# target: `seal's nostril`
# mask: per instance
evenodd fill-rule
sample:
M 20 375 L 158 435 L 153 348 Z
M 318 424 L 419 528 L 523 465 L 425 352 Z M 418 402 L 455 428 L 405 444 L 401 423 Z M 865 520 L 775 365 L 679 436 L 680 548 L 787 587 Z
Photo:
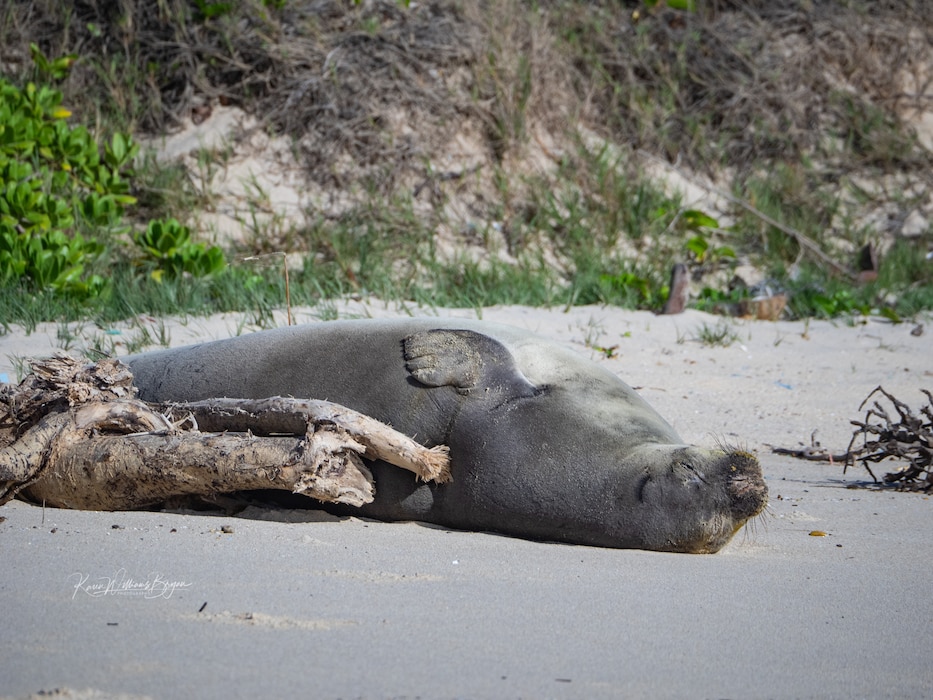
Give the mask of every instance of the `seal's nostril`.
M 732 514 L 735 519 L 744 521 L 760 513 L 766 507 L 768 490 L 757 458 L 750 453 L 740 450 L 733 450 L 726 455 L 727 465 L 726 471 L 728 483 L 727 491 L 730 497 Z
M 762 511 L 767 503 L 767 497 L 768 493 L 767 486 L 760 473 L 737 473 L 730 479 L 729 490 L 732 501 L 733 516 L 745 519 L 753 517 Z

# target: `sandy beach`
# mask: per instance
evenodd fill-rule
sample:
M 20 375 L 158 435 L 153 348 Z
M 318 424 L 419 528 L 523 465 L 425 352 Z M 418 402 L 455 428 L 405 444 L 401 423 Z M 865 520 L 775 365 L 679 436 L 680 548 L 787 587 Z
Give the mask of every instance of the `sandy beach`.
M 55 510 L 14 501 L 0 508 L 0 540 L 5 562 L 0 598 L 6 617 L 0 642 L 0 697 L 21 698 L 58 689 L 58 697 L 90 698 L 259 697 L 382 698 L 652 697 L 657 698 L 919 698 L 933 695 L 928 653 L 933 637 L 933 606 L 929 580 L 931 503 L 928 495 L 850 488 L 868 480 L 865 470 L 774 456 L 770 446 L 794 447 L 815 438 L 836 453 L 846 450 L 861 401 L 879 384 L 914 408 L 926 400 L 918 388 L 933 389 L 932 319 L 900 324 L 878 319 L 796 322 L 728 321 L 692 310 L 674 317 L 602 307 L 559 309 L 412 310 L 379 303 L 346 302 L 335 309 L 341 318 L 428 315 L 471 317 L 519 326 L 561 343 L 603 364 L 633 386 L 691 443 L 708 446 L 727 441 L 757 452 L 769 484 L 770 506 L 717 555 L 683 555 L 559 545 L 409 523 L 383 523 L 306 511 L 250 509 L 235 517 L 175 512 L 86 512 Z M 0 374 L 14 382 L 25 357 L 46 356 L 65 344 L 75 350 L 95 344 L 120 353 L 138 344 L 141 327 L 177 346 L 251 330 L 241 316 L 229 315 L 206 319 L 142 320 L 107 328 L 41 325 L 28 335 L 15 327 L 0 338 Z M 710 347 L 699 339 L 723 321 L 735 338 L 727 347 Z M 297 322 L 315 321 L 315 310 L 298 309 Z

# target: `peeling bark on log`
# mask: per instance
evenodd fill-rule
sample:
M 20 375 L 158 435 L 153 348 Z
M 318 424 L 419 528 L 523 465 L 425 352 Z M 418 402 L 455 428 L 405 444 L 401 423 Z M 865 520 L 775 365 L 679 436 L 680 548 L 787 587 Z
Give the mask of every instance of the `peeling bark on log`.
M 92 436 L 69 421 L 56 436 L 46 457 L 49 466 L 19 494 L 30 500 L 58 507 L 113 510 L 151 506 L 174 496 L 195 495 L 205 496 L 251 489 L 284 489 L 312 496 L 319 500 L 339 502 L 357 506 L 371 502 L 374 494 L 372 477 L 357 455 L 363 448 L 344 433 L 324 428 L 308 438 L 264 438 L 232 433 L 206 434 L 187 432 L 141 433 L 126 435 Z M 134 409 L 126 406 L 117 406 L 121 414 Z
M 359 456 L 381 459 L 413 472 L 424 480 L 449 481 L 447 447 L 425 448 L 376 420 L 329 402 L 274 398 L 257 401 L 222 399 L 171 405 L 167 416 L 135 398 L 128 369 L 114 361 L 84 367 L 71 358 L 59 357 L 34 365 L 34 373 L 15 389 L 0 396 L 0 472 L 0 505 L 15 496 L 57 507 L 112 510 L 148 507 L 176 496 L 208 496 L 257 489 L 284 489 L 326 501 L 359 506 L 374 500 L 373 478 Z M 179 427 L 189 421 L 196 429 L 185 431 Z M 170 415 L 185 414 L 177 424 Z M 210 431 L 198 433 L 197 425 Z

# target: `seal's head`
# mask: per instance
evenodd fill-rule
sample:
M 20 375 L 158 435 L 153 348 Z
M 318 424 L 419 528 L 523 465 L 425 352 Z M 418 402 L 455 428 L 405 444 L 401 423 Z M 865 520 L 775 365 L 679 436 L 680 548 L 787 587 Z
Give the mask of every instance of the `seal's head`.
M 721 549 L 747 521 L 762 512 L 767 503 L 767 489 L 758 460 L 748 452 L 734 449 L 710 451 L 688 446 L 648 445 L 637 451 L 642 465 L 638 478 L 626 480 L 617 491 L 617 497 L 626 506 L 620 509 L 620 528 L 627 532 L 638 532 L 642 548 L 663 551 L 698 553 L 713 553 Z

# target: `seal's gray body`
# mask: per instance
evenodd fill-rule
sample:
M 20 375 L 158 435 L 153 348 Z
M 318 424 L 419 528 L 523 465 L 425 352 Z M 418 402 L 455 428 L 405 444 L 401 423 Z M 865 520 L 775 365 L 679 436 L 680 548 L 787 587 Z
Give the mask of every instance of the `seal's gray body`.
M 183 348 L 155 352 L 127 358 L 144 401 L 182 401 L 215 397 L 258 398 L 278 395 L 330 400 L 377 418 L 426 445 L 449 444 L 453 482 L 443 485 L 418 483 L 410 473 L 375 464 L 376 500 L 360 512 L 382 520 L 420 520 L 458 528 L 491 530 L 528 537 L 596 545 L 682 551 L 716 551 L 764 505 L 766 492 L 756 460 L 745 453 L 709 453 L 684 445 L 673 429 L 626 384 L 602 367 L 566 349 L 518 329 L 467 320 L 403 319 L 335 322 L 289 327 Z

